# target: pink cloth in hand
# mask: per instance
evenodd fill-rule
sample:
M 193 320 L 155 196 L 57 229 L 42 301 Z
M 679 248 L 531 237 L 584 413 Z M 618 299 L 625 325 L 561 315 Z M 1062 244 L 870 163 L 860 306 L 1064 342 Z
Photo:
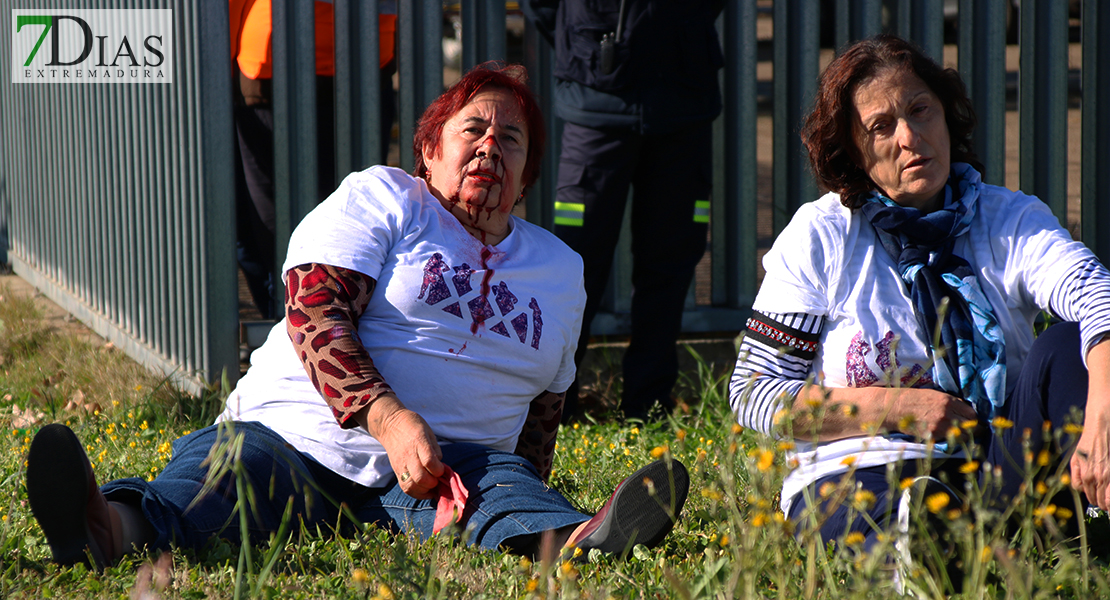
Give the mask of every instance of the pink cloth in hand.
M 438 497 L 437 509 L 433 527 L 433 534 L 437 533 L 448 525 L 456 521 L 456 510 L 457 512 L 457 520 L 461 522 L 468 497 L 468 492 L 459 476 L 449 467 L 444 464 L 444 471 L 440 477 L 436 490 Z

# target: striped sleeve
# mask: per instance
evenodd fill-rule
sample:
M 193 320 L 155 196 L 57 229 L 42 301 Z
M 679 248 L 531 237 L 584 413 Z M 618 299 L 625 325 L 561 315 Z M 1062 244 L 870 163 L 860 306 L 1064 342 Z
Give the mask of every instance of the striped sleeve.
M 1050 296 L 1049 307 L 1053 314 L 1067 321 L 1078 321 L 1080 328 L 1084 363 L 1088 352 L 1102 337 L 1110 332 L 1110 272 L 1097 259 L 1091 258 L 1077 264 L 1060 280 Z
M 816 353 L 819 338 L 824 322 L 824 317 L 801 313 L 782 314 L 756 311 L 749 320 L 739 348 L 739 355 L 730 384 L 730 404 L 740 424 L 766 434 L 773 434 L 775 414 L 790 405 L 804 386 Z

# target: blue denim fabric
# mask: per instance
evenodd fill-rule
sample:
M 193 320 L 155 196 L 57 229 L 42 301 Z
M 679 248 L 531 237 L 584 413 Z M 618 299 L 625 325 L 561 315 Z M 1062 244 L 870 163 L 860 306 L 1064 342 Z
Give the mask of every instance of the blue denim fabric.
M 345 503 L 359 521 L 376 524 L 394 531 L 413 532 L 423 538 L 431 537 L 436 507 L 434 501 L 414 499 L 405 494 L 395 480 L 385 488 L 367 488 L 335 474 L 292 447 L 273 431 L 256 422 L 235 422 L 234 435 L 242 438 L 241 468 L 255 493 L 254 509 L 248 512 L 248 528 L 252 541 L 259 541 L 278 529 L 289 498 L 293 501 L 292 514 L 299 515 L 310 529 L 315 525 L 334 526 L 339 520 L 338 504 Z M 503 545 L 520 550 L 532 547 L 541 532 L 579 523 L 590 517 L 575 510 L 560 493 L 546 485 L 528 461 L 514 454 L 474 444 L 462 443 L 443 445 L 443 461 L 460 476 L 470 494 L 465 519 L 468 542 L 493 550 Z M 221 441 L 230 438 L 215 424 L 174 441 L 173 459 L 153 482 L 132 478 L 109 482 L 101 488 L 107 499 L 139 506 L 157 534 L 153 548 L 176 547 L 202 549 L 214 535 L 238 542 L 241 538 L 239 515 L 236 510 L 237 486 L 234 476 L 224 476 L 212 490 L 195 501 L 207 476 L 209 451 Z

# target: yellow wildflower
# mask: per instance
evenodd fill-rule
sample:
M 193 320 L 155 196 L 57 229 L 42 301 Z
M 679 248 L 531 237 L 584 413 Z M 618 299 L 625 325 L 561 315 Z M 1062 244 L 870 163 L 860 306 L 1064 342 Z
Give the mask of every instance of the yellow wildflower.
M 756 512 L 752 517 L 750 523 L 753 527 L 757 528 L 762 527 L 766 523 L 767 519 L 766 514 L 762 512 Z
M 856 456 L 848 456 L 841 460 L 841 464 L 849 467 L 854 464 L 856 460 Z
M 1066 423 L 1063 428 L 1064 432 L 1072 435 L 1076 435 L 1081 434 L 1083 430 L 1083 426 L 1078 424 L 1070 423 Z
M 1042 449 L 1038 454 L 1037 458 L 1037 462 L 1038 466 L 1048 466 L 1050 459 L 1050 452 L 1046 449 Z
M 684 441 L 686 437 L 687 433 L 684 429 L 680 429 L 675 432 L 676 438 L 680 441 Z
M 853 503 L 856 508 L 860 510 L 865 510 L 870 508 L 875 503 L 876 499 L 875 495 L 869 490 L 862 489 L 856 491 L 853 497 Z
M 665 445 L 660 445 L 662 446 L 657 446 L 650 451 L 650 454 L 653 459 L 658 459 L 668 452 L 669 448 Z
M 757 468 L 761 471 L 766 471 L 772 467 L 774 459 L 774 455 L 771 451 L 763 450 L 759 454 L 759 458 L 757 464 Z
M 925 501 L 927 507 L 930 512 L 937 514 L 942 510 L 947 507 L 950 502 L 950 498 L 946 493 L 938 492 L 927 497 Z
M 973 473 L 977 471 L 979 467 L 979 463 L 973 460 L 972 461 L 968 461 L 961 465 L 959 469 L 960 473 L 969 474 Z
M 969 430 L 973 429 L 978 426 L 978 420 L 966 420 L 960 423 L 960 428 L 965 430 Z
M 818 490 L 820 497 L 825 498 L 829 497 L 835 490 L 836 486 L 830 482 L 824 482 Z
M 731 433 L 735 435 L 739 435 L 743 430 L 743 427 L 741 426 L 737 423 L 733 423 L 731 427 Z
M 363 569 L 359 568 L 352 569 L 351 577 L 354 583 L 360 587 L 364 587 L 369 581 L 369 576 L 367 572 Z
M 845 538 L 845 544 L 849 546 L 854 546 L 861 545 L 865 541 L 865 537 L 862 533 L 857 531 L 849 533 Z
M 1005 429 L 1012 428 L 1014 425 L 1013 421 L 1001 416 L 996 416 L 992 421 L 992 426 L 997 429 L 1003 430 Z

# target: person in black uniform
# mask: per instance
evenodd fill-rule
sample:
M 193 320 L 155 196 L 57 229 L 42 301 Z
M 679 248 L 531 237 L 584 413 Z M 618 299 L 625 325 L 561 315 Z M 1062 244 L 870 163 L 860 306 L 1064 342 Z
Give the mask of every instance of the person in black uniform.
M 706 247 L 712 172 L 711 124 L 722 108 L 717 74 L 724 61 L 714 23 L 725 0 L 525 0 L 521 8 L 555 49 L 555 105 L 557 115 L 565 120 L 557 183 L 555 233 L 583 257 L 587 300 L 575 364 L 581 365 L 590 335 L 590 327 L 607 284 L 631 184 L 633 192 L 631 221 L 633 265 L 632 279 L 631 340 L 623 362 L 624 390 L 621 406 L 626 418 L 647 420 L 656 404 L 666 413 L 676 406 L 671 394 L 679 372 L 676 347 L 685 299 L 696 267 Z M 565 418 L 576 412 L 577 382 L 567 393 Z

